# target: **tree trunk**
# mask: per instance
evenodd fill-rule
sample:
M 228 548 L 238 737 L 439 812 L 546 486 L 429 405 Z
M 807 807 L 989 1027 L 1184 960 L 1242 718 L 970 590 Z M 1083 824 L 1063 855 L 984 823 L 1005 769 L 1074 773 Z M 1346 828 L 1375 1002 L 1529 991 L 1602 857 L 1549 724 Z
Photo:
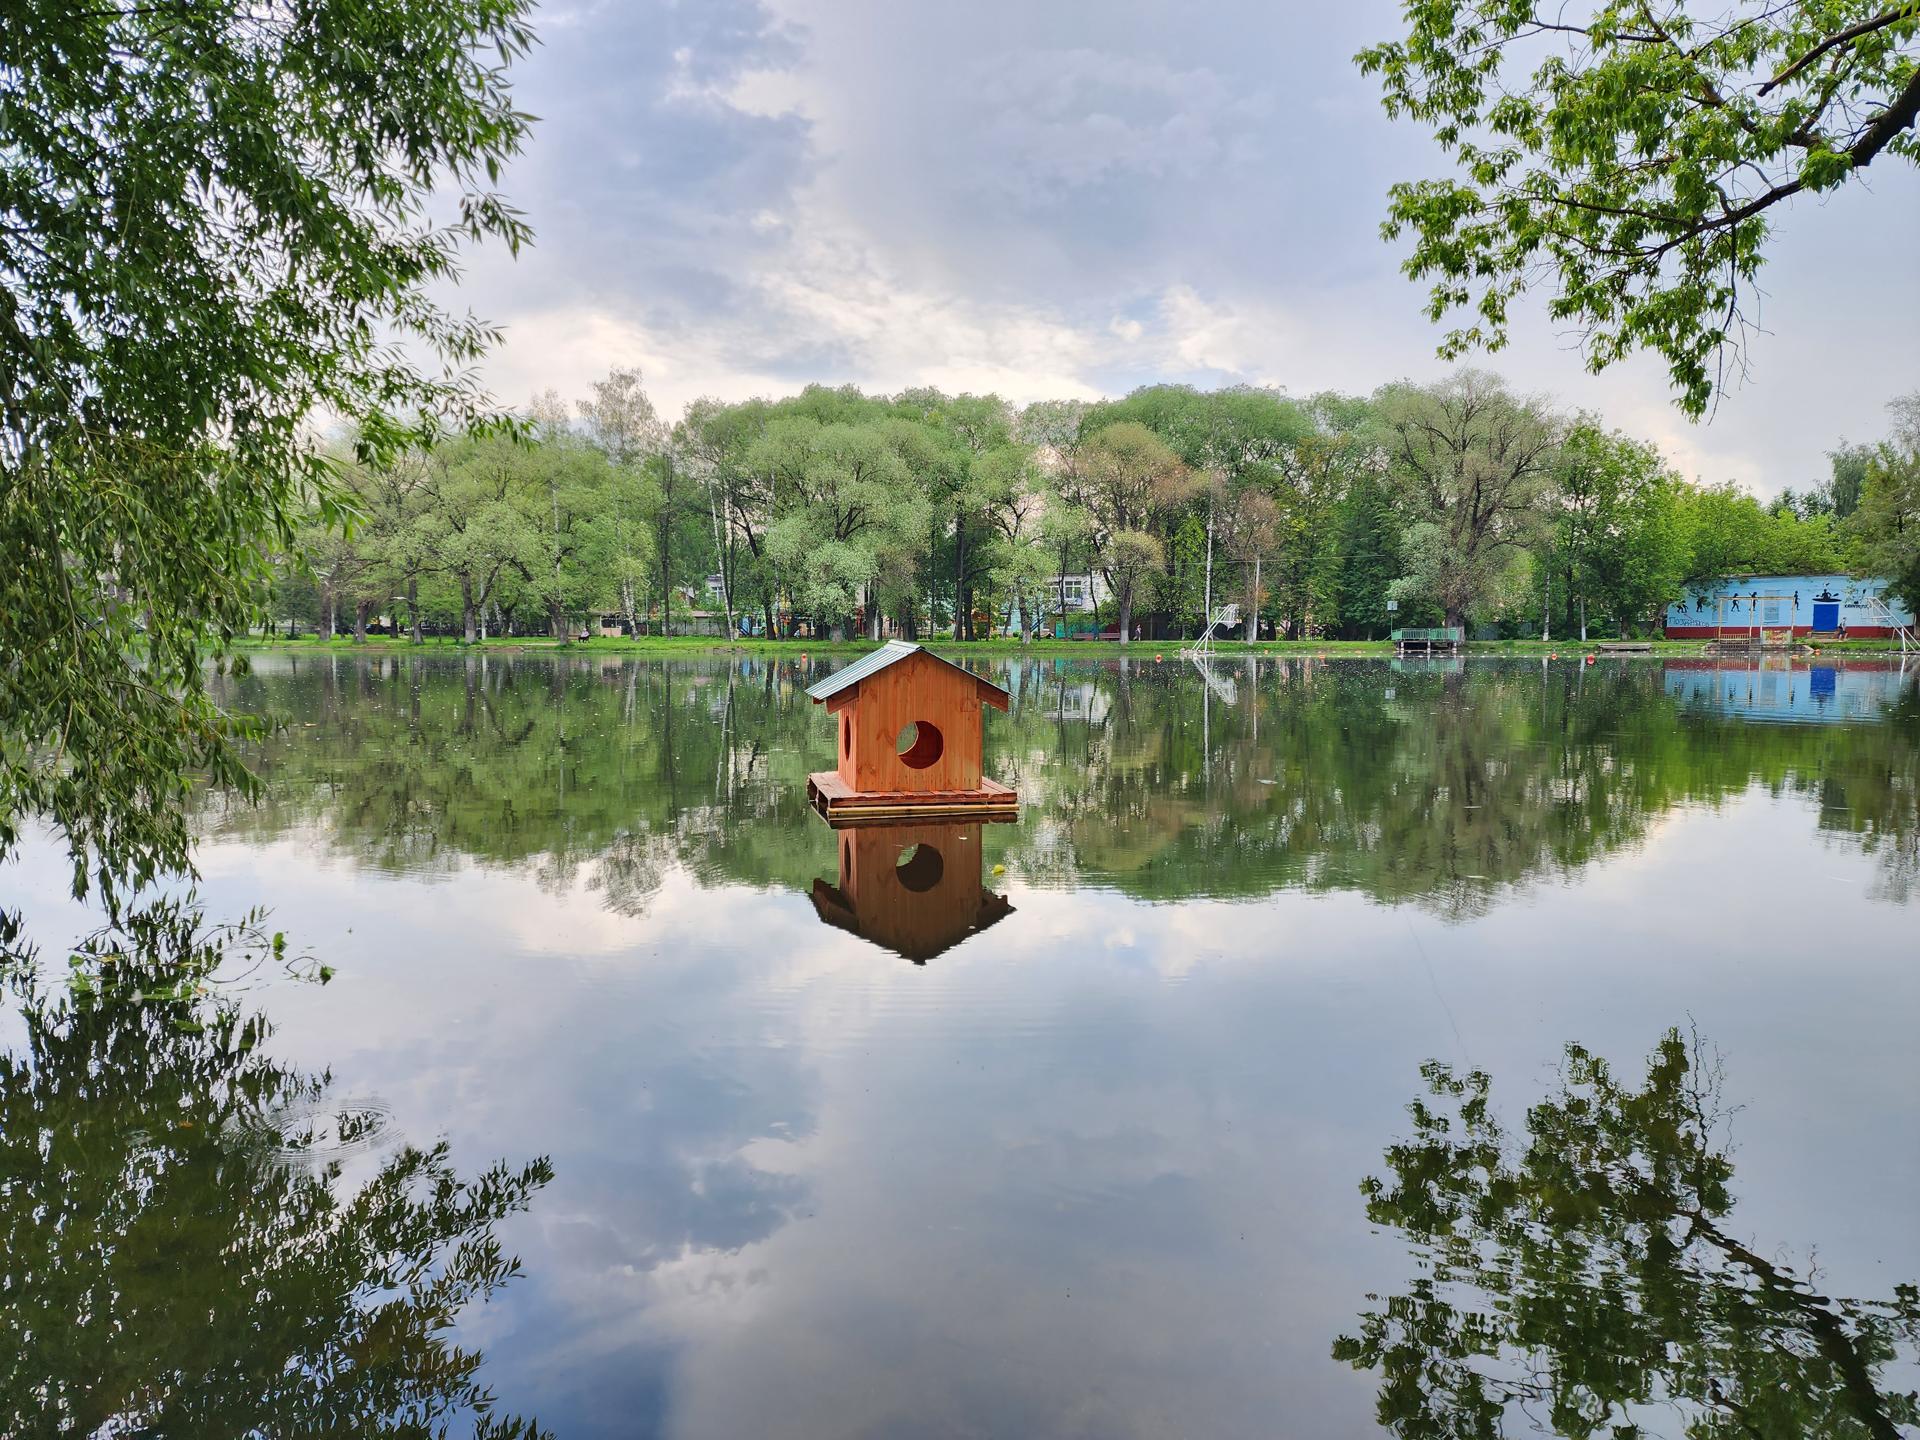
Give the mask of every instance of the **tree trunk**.
M 1254 643 L 1258 640 L 1257 618 L 1261 565 L 1260 557 L 1256 554 L 1251 583 L 1247 596 L 1247 610 L 1244 620 L 1244 638 L 1247 643 Z
M 727 639 L 733 640 L 735 627 L 731 594 L 732 588 L 732 548 L 724 543 L 724 535 L 731 535 L 731 523 L 723 534 L 719 513 L 717 490 L 710 488 L 710 509 L 715 538 L 716 554 L 721 580 L 721 594 Z
M 471 646 L 478 639 L 476 606 L 474 600 L 472 578 L 462 574 L 461 581 L 462 608 L 463 614 L 463 642 Z
M 563 640 L 568 639 L 565 626 L 566 620 L 561 603 L 557 595 L 549 598 L 548 616 L 550 635 L 552 639 Z
M 662 620 L 661 633 L 663 637 L 670 635 L 670 614 L 672 593 L 670 547 L 672 516 L 672 501 L 674 480 L 672 451 L 670 447 L 664 453 L 665 482 L 660 513 L 660 566 L 662 585 Z
M 1129 644 L 1131 639 L 1132 603 L 1132 588 L 1129 584 L 1117 596 L 1118 604 L 1119 642 L 1123 647 Z
M 1203 613 L 1201 619 L 1203 635 L 1213 624 L 1211 583 L 1212 579 L 1215 514 L 1214 491 L 1210 488 L 1208 494 L 1209 503 L 1206 534 L 1205 571 L 1203 586 Z
M 956 505 L 955 522 L 955 537 L 956 551 L 954 639 L 971 638 L 970 629 L 970 616 L 965 601 L 965 540 L 963 511 Z M 967 628 L 967 633 L 963 635 L 963 622 Z
M 407 593 L 410 613 L 411 644 L 422 645 L 424 641 L 418 598 L 418 584 L 417 577 L 409 577 Z
M 1580 641 L 1582 645 L 1586 644 L 1588 639 L 1587 606 L 1586 598 L 1582 596 L 1579 601 L 1580 617 Z
M 356 602 L 354 625 L 354 644 L 365 644 L 367 640 L 367 618 L 371 602 L 363 599 Z
M 330 642 L 337 637 L 337 592 L 330 583 L 325 589 L 326 637 Z

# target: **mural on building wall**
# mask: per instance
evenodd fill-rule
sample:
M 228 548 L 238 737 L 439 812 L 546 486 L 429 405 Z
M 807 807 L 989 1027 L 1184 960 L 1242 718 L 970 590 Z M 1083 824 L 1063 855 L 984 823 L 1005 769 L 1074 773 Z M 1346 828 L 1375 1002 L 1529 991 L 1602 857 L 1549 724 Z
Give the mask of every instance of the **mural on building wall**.
M 1895 626 L 1914 626 L 1914 613 L 1887 593 L 1887 580 L 1831 575 L 1739 576 L 1688 587 L 1687 594 L 1668 608 L 1664 624 L 1668 638 L 1712 638 L 1724 632 L 1791 630 L 1796 636 L 1822 634 L 1843 635 L 1850 638 L 1879 638 L 1891 635 Z

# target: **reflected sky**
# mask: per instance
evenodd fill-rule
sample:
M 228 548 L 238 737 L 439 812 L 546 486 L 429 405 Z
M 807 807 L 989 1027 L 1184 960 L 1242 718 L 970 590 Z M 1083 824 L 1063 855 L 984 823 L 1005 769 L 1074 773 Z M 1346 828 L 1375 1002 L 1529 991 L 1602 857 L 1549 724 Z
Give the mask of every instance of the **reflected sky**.
M 989 769 L 1022 789 L 1022 823 L 980 827 L 974 894 L 1004 895 L 1011 909 L 919 963 L 852 926 L 822 923 L 813 885 L 842 875 L 837 837 L 804 809 L 804 774 L 827 763 L 832 729 L 797 693 L 831 663 L 673 666 L 523 660 L 403 665 L 266 658 L 233 692 L 289 722 L 265 758 L 275 798 L 244 815 L 206 798 L 203 895 L 216 914 L 262 903 L 336 978 L 259 988 L 276 1061 L 382 1103 L 397 1138 L 446 1143 L 456 1169 L 550 1156 L 554 1178 L 499 1233 L 526 1273 L 460 1322 L 502 1404 L 565 1435 L 1375 1435 L 1376 1383 L 1329 1354 L 1373 1295 L 1406 1288 L 1407 1247 L 1370 1223 L 1357 1188 L 1399 1136 L 1428 1059 L 1492 1073 L 1512 1119 L 1550 1088 L 1569 1040 L 1632 1068 L 1670 1027 L 1695 1026 L 1723 1052 L 1737 1148 L 1738 1228 L 1761 1252 L 1817 1257 L 1835 1293 L 1879 1296 L 1920 1274 L 1914 1020 L 1920 1006 L 1912 885 L 1920 715 L 1897 670 L 1849 665 L 1881 698 L 1867 713 L 1780 724 L 1699 702 L 1661 662 L 1471 664 L 1449 673 L 1356 662 L 1222 666 L 1211 688 L 1187 665 L 1060 663 L 1001 667 L 1014 712 L 989 718 Z M 39 934 L 80 931 L 57 853 L 37 847 L 0 878 Z

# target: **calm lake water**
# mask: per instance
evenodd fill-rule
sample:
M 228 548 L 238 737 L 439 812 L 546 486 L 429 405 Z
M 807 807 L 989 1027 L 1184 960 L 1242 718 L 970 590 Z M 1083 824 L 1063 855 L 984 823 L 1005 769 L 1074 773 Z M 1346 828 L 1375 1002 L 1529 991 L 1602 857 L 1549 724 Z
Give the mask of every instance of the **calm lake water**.
M 800 692 L 842 661 L 631 662 L 498 656 L 469 660 L 265 655 L 225 693 L 286 723 L 258 758 L 270 792 L 258 808 L 200 795 L 202 903 L 218 919 L 260 904 L 325 985 L 273 960 L 170 1009 L 95 1000 L 0 1018 L 0 1432 L 470 1434 L 477 1414 L 533 1417 L 558 1436 L 1171 1437 L 1571 1434 L 1917 1435 L 1920 1249 L 1920 700 L 1896 661 L 1749 668 L 1705 661 L 1216 662 L 1209 677 L 1172 657 L 982 665 L 1014 698 L 987 722 L 988 772 L 1021 791 L 1019 824 L 834 833 L 805 806 L 805 774 L 832 765 L 833 727 Z M 64 857 L 38 841 L 0 879 L 56 973 L 90 918 L 67 900 Z

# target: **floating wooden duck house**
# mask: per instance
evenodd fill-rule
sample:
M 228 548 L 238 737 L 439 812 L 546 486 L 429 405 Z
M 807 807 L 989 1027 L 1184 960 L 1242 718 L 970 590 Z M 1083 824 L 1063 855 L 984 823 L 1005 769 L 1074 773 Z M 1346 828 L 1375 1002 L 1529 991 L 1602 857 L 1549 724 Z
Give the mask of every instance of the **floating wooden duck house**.
M 911 643 L 894 641 L 829 676 L 806 693 L 837 718 L 837 769 L 811 774 L 808 787 L 810 803 L 832 823 L 938 818 L 1014 819 L 1017 815 L 1017 795 L 1012 789 L 983 775 L 983 705 L 1008 710 L 1008 692 Z
M 816 878 L 811 895 L 820 919 L 921 964 L 1004 917 L 1014 909 L 1008 899 L 984 887 L 980 822 L 936 822 L 905 825 L 864 825 L 840 829 L 838 885 Z

